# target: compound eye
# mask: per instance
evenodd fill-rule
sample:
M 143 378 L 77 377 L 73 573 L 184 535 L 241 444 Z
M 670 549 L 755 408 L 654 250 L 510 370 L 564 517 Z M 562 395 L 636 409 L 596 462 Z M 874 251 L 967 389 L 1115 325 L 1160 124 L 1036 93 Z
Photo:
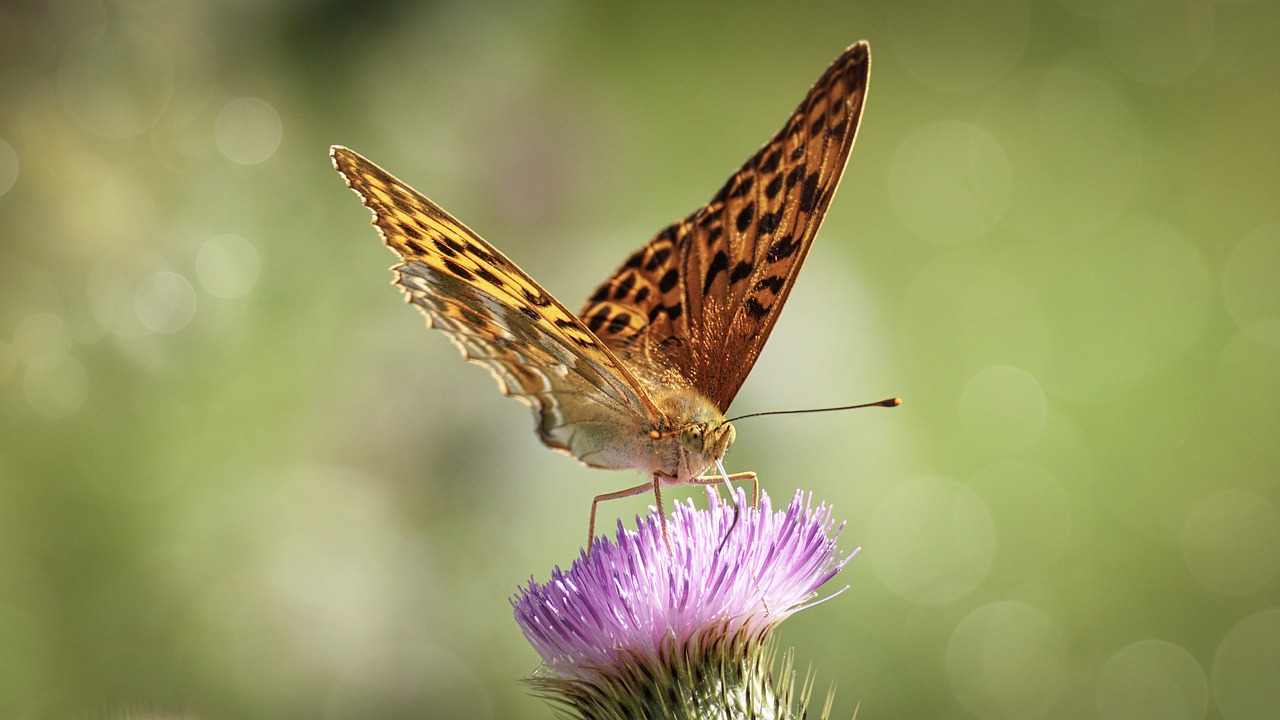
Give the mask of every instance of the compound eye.
M 687 450 L 695 452 L 700 452 L 704 446 L 703 429 L 699 426 L 693 426 L 682 431 L 680 435 L 680 440 L 683 447 Z

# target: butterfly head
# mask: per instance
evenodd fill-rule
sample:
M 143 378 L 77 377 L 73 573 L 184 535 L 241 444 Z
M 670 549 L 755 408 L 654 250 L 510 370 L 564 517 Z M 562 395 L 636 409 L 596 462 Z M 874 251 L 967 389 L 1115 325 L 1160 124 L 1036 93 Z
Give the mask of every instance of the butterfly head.
M 702 473 L 725 454 L 734 441 L 737 432 L 716 406 L 700 394 L 687 390 L 678 390 L 659 399 L 659 406 L 666 411 L 667 429 L 651 431 L 650 436 L 656 443 L 654 456 L 665 473 L 684 482 Z
M 679 434 L 680 444 L 684 451 L 691 455 L 701 455 L 705 457 L 708 465 L 716 459 L 723 457 L 728 448 L 735 440 L 736 432 L 732 424 L 726 421 L 715 424 L 701 422 L 685 427 Z

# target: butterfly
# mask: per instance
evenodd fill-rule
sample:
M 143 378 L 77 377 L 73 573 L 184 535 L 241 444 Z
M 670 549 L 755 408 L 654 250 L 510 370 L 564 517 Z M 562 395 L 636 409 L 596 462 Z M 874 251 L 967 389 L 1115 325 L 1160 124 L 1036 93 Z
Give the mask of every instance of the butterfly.
M 845 50 L 818 80 L 780 130 L 731 176 L 710 202 L 664 229 L 632 255 L 591 295 L 577 316 L 484 239 L 430 200 L 363 157 L 341 145 L 330 148 L 334 166 L 371 212 L 382 241 L 399 256 L 394 281 L 434 328 L 443 331 L 468 360 L 488 367 L 503 392 L 530 406 L 539 440 L 595 468 L 639 470 L 649 478 L 642 484 L 593 498 L 587 548 L 593 539 L 597 504 L 653 490 L 666 538 L 662 487 L 748 479 L 758 484 L 755 473 L 726 474 L 722 461 L 736 434 L 725 413 L 756 360 L 777 319 L 839 183 L 854 141 L 865 99 L 870 65 L 869 44 L 861 41 Z M 703 475 L 715 464 L 720 476 Z

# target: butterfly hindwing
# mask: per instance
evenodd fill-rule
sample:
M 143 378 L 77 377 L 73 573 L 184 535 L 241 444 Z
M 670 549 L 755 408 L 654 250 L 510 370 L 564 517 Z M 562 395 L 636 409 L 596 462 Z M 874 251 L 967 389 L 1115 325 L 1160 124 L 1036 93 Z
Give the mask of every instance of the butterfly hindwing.
M 430 326 L 444 332 L 468 359 L 488 367 L 504 392 L 525 402 L 533 410 L 539 436 L 547 444 L 582 457 L 592 449 L 586 445 L 611 432 L 634 431 L 657 417 L 646 393 L 620 362 L 573 314 L 502 254 L 438 206 L 363 157 L 337 145 L 330 151 L 335 166 L 374 215 L 374 223 L 385 242 L 403 261 L 393 269 L 407 299 L 422 310 Z
M 846 50 L 819 79 L 781 130 L 739 169 L 707 205 L 661 231 L 651 242 L 632 255 L 588 300 L 580 317 L 626 363 L 661 376 L 680 376 L 725 411 L 756 360 L 791 289 L 841 177 L 855 136 L 865 97 L 870 62 L 868 45 L 860 42 Z

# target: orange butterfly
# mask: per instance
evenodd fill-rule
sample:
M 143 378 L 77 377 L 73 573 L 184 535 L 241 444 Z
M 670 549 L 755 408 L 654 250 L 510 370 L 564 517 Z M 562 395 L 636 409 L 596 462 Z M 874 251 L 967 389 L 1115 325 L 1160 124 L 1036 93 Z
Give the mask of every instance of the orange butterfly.
M 595 497 L 591 509 L 589 549 L 598 502 L 653 490 L 666 536 L 661 490 L 664 485 L 711 484 L 723 479 L 756 479 L 755 473 L 726 474 L 721 462 L 736 433 L 724 414 L 757 358 L 774 325 L 838 185 L 854 140 L 865 98 L 870 62 L 868 45 L 862 41 L 847 49 L 823 74 L 777 134 L 743 164 L 708 204 L 668 227 L 630 257 L 595 292 L 576 316 L 504 255 L 433 202 L 356 153 L 338 145 L 330 149 L 333 164 L 372 213 L 381 238 L 400 258 L 395 280 L 426 317 L 429 326 L 443 331 L 469 360 L 487 366 L 504 392 L 532 408 L 538 437 L 546 444 L 596 468 L 639 470 L 651 477 L 644 484 Z M 721 476 L 702 476 L 714 464 Z

